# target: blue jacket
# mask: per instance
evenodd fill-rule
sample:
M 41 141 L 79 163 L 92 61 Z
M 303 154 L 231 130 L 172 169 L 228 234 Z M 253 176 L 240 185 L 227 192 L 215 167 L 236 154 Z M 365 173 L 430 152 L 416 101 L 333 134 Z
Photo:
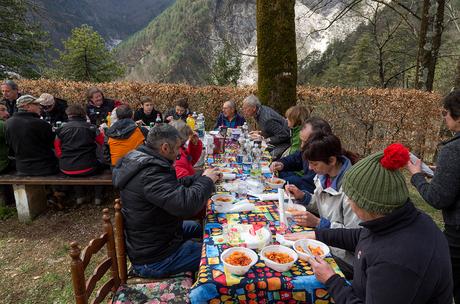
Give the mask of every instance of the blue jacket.
M 245 118 L 240 115 L 237 112 L 231 122 L 225 117 L 223 113 L 220 113 L 217 119 L 214 129 L 218 129 L 221 126 L 223 126 L 231 128 L 237 128 L 238 126 L 242 126 L 245 122 Z
M 306 189 L 303 189 L 311 193 L 313 193 L 315 189 L 315 185 L 313 180 L 316 174 L 315 172 L 309 169 L 309 165 L 307 160 L 303 160 L 302 153 L 300 150 L 292 154 L 282 158 L 279 160 L 284 166 L 283 171 L 290 171 L 294 172 L 303 171 L 304 173 L 301 178 L 310 186 Z

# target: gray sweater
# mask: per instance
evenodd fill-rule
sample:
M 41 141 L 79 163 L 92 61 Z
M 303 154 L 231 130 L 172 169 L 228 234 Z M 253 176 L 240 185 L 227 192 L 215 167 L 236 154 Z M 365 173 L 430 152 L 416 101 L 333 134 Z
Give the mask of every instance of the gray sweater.
M 453 138 L 443 143 L 443 146 L 440 152 L 437 160 L 435 173 L 431 183 L 427 182 L 425 176 L 421 173 L 414 174 L 411 179 L 412 184 L 415 186 L 425 201 L 436 209 L 442 210 L 443 218 L 446 225 L 456 226 L 460 225 L 460 131 Z

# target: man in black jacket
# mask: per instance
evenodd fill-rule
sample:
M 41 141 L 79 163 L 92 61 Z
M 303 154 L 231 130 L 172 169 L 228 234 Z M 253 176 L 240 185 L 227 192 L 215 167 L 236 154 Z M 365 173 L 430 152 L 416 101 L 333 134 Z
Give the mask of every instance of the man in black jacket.
M 56 125 L 56 122 L 67 122 L 68 118 L 66 112 L 67 106 L 67 101 L 57 98 L 52 95 L 47 93 L 43 93 L 37 100 L 40 104 L 42 106 L 43 110 L 41 114 L 44 120 L 48 122 L 52 125 Z
M 357 304 L 361 303 L 374 304 L 452 304 L 453 281 L 447 240 L 429 216 L 416 209 L 410 200 L 404 176 L 399 169 L 405 166 L 409 158 L 408 150 L 397 143 L 387 148 L 384 155 L 377 153 L 362 160 L 347 171 L 342 186 L 345 193 L 349 198 L 351 208 L 362 221 L 362 229 L 323 229 L 302 237 L 315 238 L 331 246 L 345 249 L 355 253 L 353 282 L 350 286 L 344 279 L 334 272 L 327 262 L 319 258 L 309 260 L 315 275 L 320 282 L 324 283 L 336 304 Z M 293 240 L 288 234 L 287 238 Z
M 53 150 L 54 146 L 54 136 L 51 125 L 40 119 L 41 105 L 37 102 L 35 97 L 29 95 L 25 95 L 20 97 L 17 101 L 18 112 L 14 113 L 13 117 L 7 120 L 6 125 L 6 140 L 8 145 L 16 160 L 16 168 L 18 173 L 24 175 L 50 175 L 58 172 L 58 162 Z
M 214 188 L 214 182 L 218 181 L 219 175 L 215 170 L 206 170 L 202 175 L 198 174 L 177 180 L 173 164 L 179 154 L 181 140 L 178 131 L 172 126 L 165 124 L 151 128 L 145 144 L 127 154 L 116 165 L 113 170 L 113 184 L 119 188 L 123 205 L 122 212 L 124 217 L 127 252 L 136 273 L 144 277 L 162 277 L 186 271 L 197 271 L 199 264 L 202 247 L 201 243 L 189 240 L 203 235 L 198 223 L 182 220 L 191 216 L 203 209 Z

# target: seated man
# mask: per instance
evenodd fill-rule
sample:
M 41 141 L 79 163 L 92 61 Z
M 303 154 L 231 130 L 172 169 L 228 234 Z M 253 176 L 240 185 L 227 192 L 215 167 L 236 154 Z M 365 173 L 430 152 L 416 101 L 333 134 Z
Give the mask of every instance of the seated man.
M 6 139 L 11 151 L 14 155 L 16 160 L 16 168 L 18 173 L 24 175 L 34 175 L 38 176 L 55 174 L 59 171 L 58 162 L 53 150 L 54 146 L 54 136 L 51 125 L 40 118 L 41 108 L 35 97 L 28 95 L 23 95 L 17 101 L 18 112 L 14 113 L 13 117 L 6 122 Z
M 216 170 L 206 170 L 202 175 L 198 174 L 177 180 L 173 164 L 179 154 L 181 143 L 180 135 L 174 127 L 167 124 L 162 124 L 151 129 L 149 133 L 145 144 L 123 157 L 113 170 L 113 183 L 115 187 L 119 188 L 123 204 L 122 211 L 124 219 L 127 253 L 133 265 L 134 270 L 139 276 L 160 278 L 170 275 L 187 271 L 197 271 L 199 266 L 202 248 L 201 243 L 189 239 L 202 237 L 201 227 L 195 222 L 182 221 L 183 219 L 197 213 L 204 207 L 214 188 L 214 183 L 220 178 Z
M 254 95 L 249 95 L 243 102 L 243 112 L 245 117 L 253 117 L 256 121 L 260 130 L 251 132 L 251 134 L 254 138 L 259 137 L 263 137 L 269 145 L 273 146 L 271 153 L 275 159 L 279 158 L 282 154 L 290 145 L 290 131 L 285 118 L 271 108 L 261 104 L 258 98 Z
M 181 98 L 175 101 L 175 107 L 168 110 L 163 116 L 165 118 L 165 122 L 169 123 L 170 122 L 174 120 L 178 120 L 180 119 L 184 121 L 185 122 L 188 116 L 191 112 L 189 109 L 188 101 L 187 98 Z
M 236 104 L 233 100 L 229 100 L 223 104 L 223 108 L 217 119 L 214 129 L 218 129 L 220 127 L 236 128 L 243 125 L 245 123 L 245 119 L 239 114 L 238 113 L 236 108 Z
M 333 271 L 327 262 L 320 258 L 310 259 L 310 264 L 318 280 L 326 285 L 328 291 L 336 304 L 357 303 L 371 303 L 375 304 L 400 303 L 424 304 L 429 303 L 452 303 L 453 284 L 448 245 L 445 237 L 430 217 L 416 208 L 410 200 L 405 178 L 400 169 L 406 166 L 409 159 L 409 151 L 400 144 L 394 144 L 384 151 L 371 155 L 357 163 L 346 173 L 343 183 L 343 190 L 348 197 L 352 210 L 362 221 L 362 229 L 325 229 L 310 233 L 286 235 L 287 239 L 310 238 L 317 239 L 329 245 L 355 252 L 354 277 L 351 285 Z
M 139 146 L 144 143 L 145 138 L 148 132 L 146 128 L 140 127 L 134 122 L 132 109 L 127 105 L 121 105 L 116 108 L 117 121 L 111 125 L 111 127 L 107 130 L 104 142 L 104 157 L 107 164 L 115 165 L 118 160 L 132 150 L 136 149 Z
M 41 114 L 44 120 L 48 122 L 54 126 L 58 121 L 63 122 L 67 122 L 68 118 L 66 112 L 67 106 L 67 101 L 57 98 L 53 97 L 53 95 L 47 93 L 43 93 L 37 100 L 40 104 L 42 106 L 43 110 Z
M 155 109 L 153 99 L 149 96 L 142 96 L 141 99 L 142 108 L 141 108 L 137 110 L 136 111 L 134 115 L 134 122 L 135 120 L 138 125 L 141 125 L 150 126 L 151 123 L 155 124 L 156 121 L 158 117 L 163 122 L 163 118 L 161 113 Z
M 6 80 L 1 84 L 2 100 L 5 104 L 7 108 L 10 118 L 17 110 L 16 101 L 21 95 L 18 90 L 18 86 L 14 81 L 10 80 Z

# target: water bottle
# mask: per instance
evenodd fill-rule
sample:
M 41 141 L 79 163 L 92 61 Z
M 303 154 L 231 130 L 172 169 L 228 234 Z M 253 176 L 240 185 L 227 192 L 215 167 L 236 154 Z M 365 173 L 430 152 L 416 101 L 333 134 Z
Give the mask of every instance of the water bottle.
M 158 112 L 155 122 L 155 124 L 158 125 L 162 123 L 162 120 L 160 115 Z
M 196 125 L 198 136 L 201 138 L 203 138 L 205 133 L 205 125 L 204 118 L 203 114 L 199 114 L 196 121 Z

